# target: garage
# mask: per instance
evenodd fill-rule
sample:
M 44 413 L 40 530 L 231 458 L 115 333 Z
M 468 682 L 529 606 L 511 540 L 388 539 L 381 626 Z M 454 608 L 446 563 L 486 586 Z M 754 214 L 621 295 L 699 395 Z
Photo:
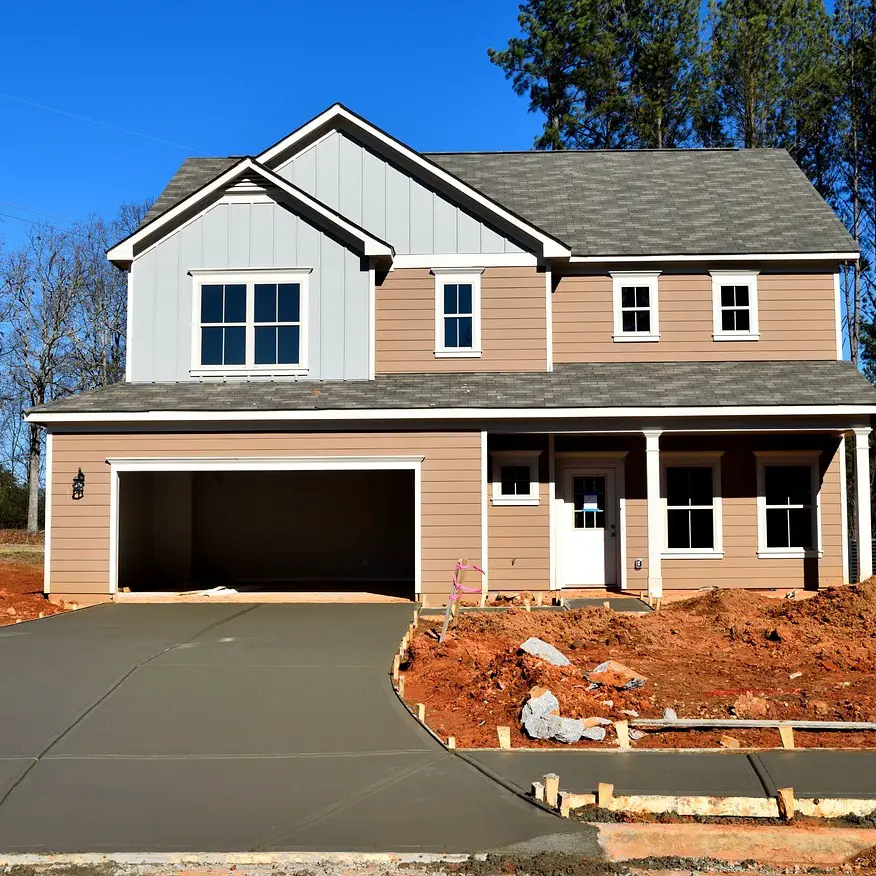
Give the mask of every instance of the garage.
M 246 469 L 243 464 L 204 464 L 191 468 L 154 463 L 117 472 L 115 483 L 117 590 L 137 594 L 165 594 L 220 587 L 232 588 L 245 595 L 320 592 L 356 592 L 413 599 L 417 590 L 418 468 L 408 465 L 387 468 L 337 461 L 307 469 L 294 465 L 272 468 L 263 464 Z

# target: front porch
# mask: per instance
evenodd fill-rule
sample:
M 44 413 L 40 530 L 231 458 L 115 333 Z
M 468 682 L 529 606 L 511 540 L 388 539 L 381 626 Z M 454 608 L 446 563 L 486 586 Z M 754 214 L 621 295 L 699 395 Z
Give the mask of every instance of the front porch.
M 872 575 L 869 461 L 869 423 L 850 426 L 766 426 L 753 429 L 714 424 L 710 427 L 616 429 L 611 431 L 573 432 L 559 428 L 539 433 L 489 433 L 485 497 L 486 563 L 490 590 L 603 590 L 655 597 L 714 586 L 770 590 L 810 590 L 850 583 L 849 530 L 856 532 L 859 548 L 856 581 Z M 847 445 L 852 448 L 853 518 L 849 519 L 846 470 Z

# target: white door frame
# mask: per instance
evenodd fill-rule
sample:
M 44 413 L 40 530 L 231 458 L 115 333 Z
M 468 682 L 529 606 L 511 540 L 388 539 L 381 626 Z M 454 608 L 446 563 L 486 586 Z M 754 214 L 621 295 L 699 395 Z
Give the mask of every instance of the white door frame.
M 421 595 L 422 580 L 422 456 L 340 456 L 300 457 L 182 457 L 110 458 L 106 460 L 110 467 L 110 509 L 109 592 L 114 595 L 118 590 L 119 484 L 119 475 L 128 472 L 196 472 L 219 471 L 327 471 L 408 470 L 414 472 L 414 594 Z
M 565 481 L 566 468 L 576 467 L 612 470 L 614 472 L 617 525 L 616 552 L 616 579 L 622 592 L 627 589 L 626 546 L 626 507 L 625 484 L 625 461 L 628 451 L 603 452 L 571 451 L 573 452 L 556 452 L 556 475 L 551 496 L 551 505 L 554 512 L 551 516 L 551 543 L 554 547 L 553 553 L 555 558 L 551 565 L 551 590 L 562 589 L 559 573 L 561 562 L 560 554 L 562 549 L 558 528 L 563 520 L 562 510 L 565 499 L 558 495 Z

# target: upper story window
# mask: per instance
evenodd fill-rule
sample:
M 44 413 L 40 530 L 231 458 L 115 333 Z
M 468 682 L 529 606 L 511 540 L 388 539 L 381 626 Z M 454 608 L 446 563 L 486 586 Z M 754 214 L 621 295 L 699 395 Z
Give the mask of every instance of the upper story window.
M 736 272 L 712 271 L 713 313 L 713 338 L 717 341 L 736 341 L 758 340 L 759 335 L 757 283 L 757 271 Z
M 211 272 L 193 271 L 193 303 L 192 374 L 196 376 L 275 375 L 299 375 L 307 372 L 306 316 L 307 312 L 309 269 L 290 269 L 281 271 L 245 271 Z
M 657 279 L 660 272 L 612 272 L 613 286 L 614 341 L 659 341 L 659 320 Z
M 435 356 L 439 358 L 475 358 L 481 356 L 481 279 L 482 269 L 444 271 L 440 269 L 432 269 L 435 276 Z

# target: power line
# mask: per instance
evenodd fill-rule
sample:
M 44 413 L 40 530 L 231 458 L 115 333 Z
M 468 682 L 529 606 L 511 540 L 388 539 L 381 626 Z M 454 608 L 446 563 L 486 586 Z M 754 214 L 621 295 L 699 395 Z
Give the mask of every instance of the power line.
M 53 218 L 68 222 L 75 222 L 76 220 L 56 214 L 50 213 L 33 208 L 26 207 L 26 206 L 10 202 L 0 201 L 0 205 L 1 205 Z
M 34 107 L 106 128 L 174 147 L 201 155 L 207 154 L 190 146 L 112 124 L 81 115 L 59 108 L 39 103 L 4 93 L 0 93 L 0 97 L 23 104 Z

